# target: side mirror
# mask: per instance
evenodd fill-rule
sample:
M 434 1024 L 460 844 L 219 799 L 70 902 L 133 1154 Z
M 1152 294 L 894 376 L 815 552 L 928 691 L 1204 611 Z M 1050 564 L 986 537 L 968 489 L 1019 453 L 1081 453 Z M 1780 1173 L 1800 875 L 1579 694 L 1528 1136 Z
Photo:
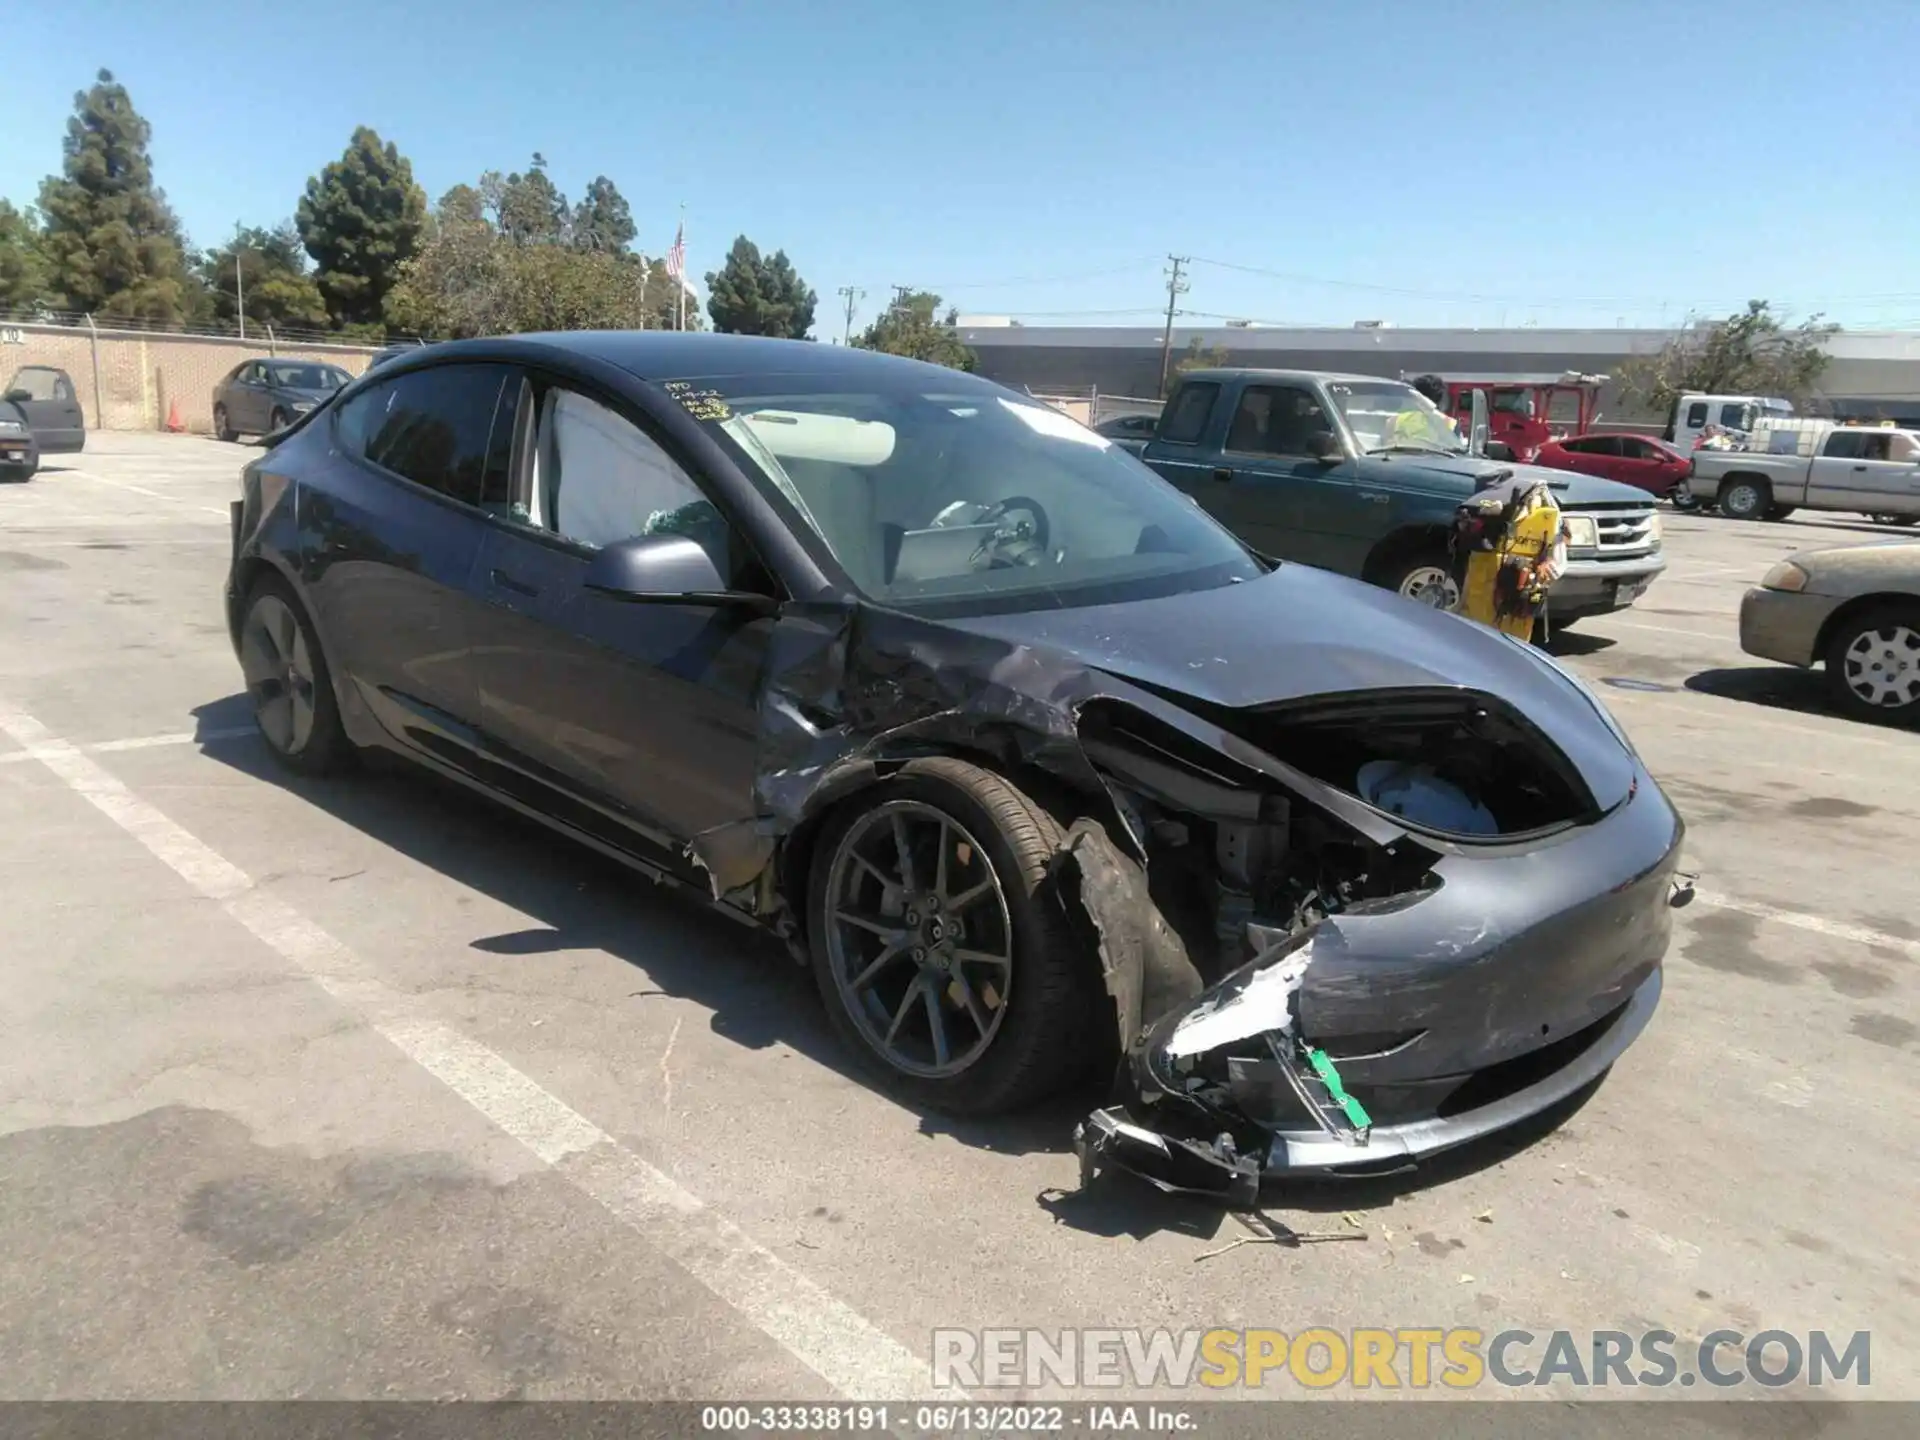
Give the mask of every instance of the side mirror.
M 1488 458 L 1512 463 L 1516 458 L 1512 447 L 1505 442 L 1497 441 L 1487 441 L 1485 448 L 1485 452 Z
M 1337 463 L 1345 458 L 1344 448 L 1338 436 L 1330 430 L 1321 430 L 1313 433 L 1308 437 L 1306 448 L 1309 457 L 1323 463 Z
M 23 388 L 16 388 L 7 391 L 3 398 L 9 402 L 31 402 L 34 398 L 32 392 Z
M 696 605 L 745 608 L 760 614 L 773 614 L 779 603 L 767 595 L 730 590 L 709 552 L 696 540 L 682 535 L 658 534 L 633 537 L 602 548 L 590 563 L 581 583 L 583 587 L 612 599 L 633 603 Z

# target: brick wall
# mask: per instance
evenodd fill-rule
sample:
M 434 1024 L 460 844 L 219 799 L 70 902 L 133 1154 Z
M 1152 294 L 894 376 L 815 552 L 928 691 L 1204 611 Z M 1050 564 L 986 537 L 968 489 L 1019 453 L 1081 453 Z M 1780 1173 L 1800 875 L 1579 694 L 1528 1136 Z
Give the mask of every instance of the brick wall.
M 43 365 L 64 369 L 72 379 L 90 430 L 155 430 L 164 428 L 170 406 L 177 401 L 181 419 L 189 431 L 211 433 L 212 392 L 217 382 L 244 360 L 268 355 L 329 362 L 357 375 L 366 369 L 376 347 L 277 343 L 270 348 L 264 341 L 98 330 L 97 339 L 82 327 L 0 323 L 0 385 L 22 366 Z

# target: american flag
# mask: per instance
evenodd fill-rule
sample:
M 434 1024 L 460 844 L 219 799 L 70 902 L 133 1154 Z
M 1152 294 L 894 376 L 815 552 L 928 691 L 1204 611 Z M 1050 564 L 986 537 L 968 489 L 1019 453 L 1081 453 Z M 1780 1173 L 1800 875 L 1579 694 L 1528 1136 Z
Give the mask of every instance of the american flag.
M 684 243 L 684 222 L 676 231 L 676 239 L 665 260 L 665 267 L 670 277 L 677 281 L 684 279 L 685 248 Z

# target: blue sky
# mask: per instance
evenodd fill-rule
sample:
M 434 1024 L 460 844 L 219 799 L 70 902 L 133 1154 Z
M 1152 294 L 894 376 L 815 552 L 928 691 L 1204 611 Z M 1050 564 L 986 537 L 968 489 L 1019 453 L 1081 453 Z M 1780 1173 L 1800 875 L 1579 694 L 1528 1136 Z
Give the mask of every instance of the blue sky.
M 936 289 L 969 313 L 1026 315 L 1034 323 L 1150 323 L 1163 303 L 1166 253 L 1195 257 L 1185 313 L 1283 322 L 1437 324 L 1653 324 L 1762 297 L 1859 326 L 1920 326 L 1919 3 L 1865 0 L 1825 12 L 1813 3 L 1494 3 L 1078 0 L 708 0 L 599 0 L 311 0 L 298 4 L 58 0 L 10 30 L 0 92 L 0 194 L 23 204 L 58 162 L 73 93 L 110 67 L 152 124 L 156 174 L 198 244 L 291 215 L 303 185 L 364 122 L 399 144 L 431 198 L 487 169 L 520 169 L 537 149 L 569 195 L 603 172 L 630 198 L 647 252 L 663 252 L 686 204 L 690 271 L 704 275 L 739 232 L 788 254 L 821 296 L 819 333 L 838 333 L 837 286 L 864 287 L 856 325 L 898 284 Z

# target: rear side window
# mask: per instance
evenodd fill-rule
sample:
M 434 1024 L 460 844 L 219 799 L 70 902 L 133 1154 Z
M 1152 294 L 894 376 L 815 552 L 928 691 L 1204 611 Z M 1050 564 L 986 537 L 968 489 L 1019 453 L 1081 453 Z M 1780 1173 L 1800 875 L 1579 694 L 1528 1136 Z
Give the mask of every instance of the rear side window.
M 1220 391 L 1220 384 L 1210 381 L 1195 381 L 1183 385 L 1170 402 L 1160 424 L 1159 433 L 1160 440 L 1177 443 L 1195 443 L 1204 433 Z
M 63 372 L 45 367 L 32 366 L 21 368 L 15 375 L 8 389 L 26 391 L 31 401 L 70 400 L 73 396 L 72 388 Z
M 1704 426 L 1707 422 L 1708 411 L 1709 407 L 1705 402 L 1696 402 L 1690 406 L 1687 412 L 1686 422 L 1687 428 L 1699 428 Z
M 518 376 L 507 367 L 492 365 L 446 365 L 402 375 L 363 391 L 341 407 L 337 420 L 339 438 L 350 453 L 417 484 L 465 504 L 503 506 L 508 499 Z

